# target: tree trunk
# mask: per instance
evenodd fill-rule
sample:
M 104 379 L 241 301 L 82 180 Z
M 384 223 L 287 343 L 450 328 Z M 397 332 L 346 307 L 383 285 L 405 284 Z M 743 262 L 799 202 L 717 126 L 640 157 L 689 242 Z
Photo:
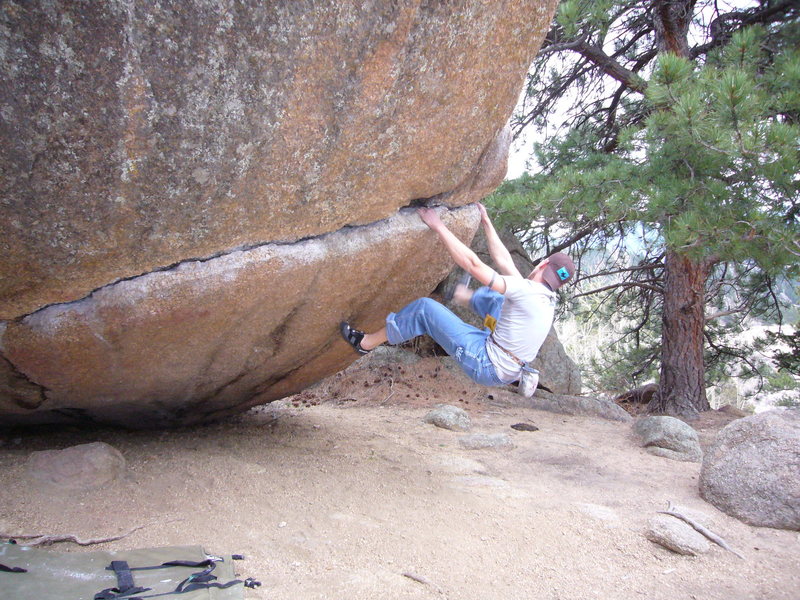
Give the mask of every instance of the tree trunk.
M 710 269 L 710 264 L 694 261 L 669 250 L 665 260 L 665 279 L 663 313 L 661 363 L 659 390 L 648 405 L 648 412 L 692 418 L 710 408 L 705 391 L 704 342 L 704 297 L 705 285 Z
M 689 57 L 688 33 L 694 11 L 696 0 L 654 0 L 651 6 L 653 13 L 653 23 L 656 36 L 656 41 L 659 52 L 670 52 L 682 57 Z

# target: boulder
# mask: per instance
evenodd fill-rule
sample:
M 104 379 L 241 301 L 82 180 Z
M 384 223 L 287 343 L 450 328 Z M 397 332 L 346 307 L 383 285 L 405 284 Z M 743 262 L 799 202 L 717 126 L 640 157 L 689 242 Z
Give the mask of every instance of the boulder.
M 339 231 L 293 244 L 269 244 L 203 261 L 193 261 L 107 286 L 78 301 L 51 306 L 6 325 L 0 341 L 3 354 L 14 367 L 16 380 L 24 384 L 18 396 L 0 398 L 5 423 L 57 422 L 79 418 L 138 427 L 168 427 L 212 420 L 297 392 L 348 365 L 359 356 L 339 337 L 338 322 L 348 318 L 369 329 L 378 328 L 387 313 L 432 288 L 450 267 L 450 258 L 439 249 L 437 239 L 411 210 L 404 210 L 390 219 L 356 229 Z M 445 212 L 444 220 L 460 237 L 468 238 L 478 217 L 477 208 L 471 206 Z M 431 257 L 415 279 L 395 276 L 413 270 L 417 251 Z M 40 386 L 41 395 L 31 394 L 31 380 Z
M 26 464 L 27 475 L 29 479 L 50 488 L 59 488 L 65 490 L 90 490 L 99 488 L 117 479 L 126 469 L 126 461 L 118 450 L 102 441 L 69 447 L 61 450 L 34 451 L 29 457 Z
M 12 318 L 50 303 L 74 300 L 115 279 L 138 275 L 182 261 L 269 241 L 291 241 L 381 219 L 415 199 L 441 196 L 453 205 L 479 199 L 503 178 L 506 138 L 502 131 L 517 99 L 527 68 L 548 28 L 556 1 L 466 0 L 446 3 L 392 2 L 249 2 L 191 0 L 174 5 L 133 2 L 87 3 L 41 1 L 3 3 L 2 122 L 3 206 L 0 318 Z
M 533 367 L 540 372 L 539 387 L 550 391 L 555 394 L 570 395 L 575 396 L 581 393 L 582 386 L 581 371 L 576 362 L 568 355 L 559 339 L 554 325 L 550 330 L 537 356 L 533 362 Z
M 720 431 L 715 442 L 704 457 L 700 477 L 700 492 L 703 498 L 724 512 L 750 525 L 796 530 L 800 531 L 800 409 L 768 411 L 732 422 Z
M 506 125 L 532 59 L 548 29 L 557 0 L 458 0 L 449 3 L 276 1 L 152 3 L 82 3 L 36 0 L 1 3 L 0 128 L 4 142 L 0 147 L 0 424 L 92 419 L 131 426 L 182 424 L 216 418 L 303 388 L 355 359 L 336 339 L 336 323 L 347 316 L 370 328 L 379 322 L 383 312 L 430 292 L 451 266 L 439 244 L 402 208 L 428 202 L 455 208 L 480 200 L 504 178 L 509 137 Z M 450 216 L 459 236 L 468 241 L 477 224 L 476 211 Z
M 689 462 L 701 462 L 703 454 L 697 433 L 691 426 L 676 418 L 668 416 L 653 416 L 638 419 L 634 424 L 633 430 L 649 453 L 674 460 Z
M 689 525 L 679 519 L 666 515 L 657 515 L 650 520 L 644 536 L 649 540 L 679 554 L 693 556 L 706 553 L 710 550 L 710 546 L 706 538 Z

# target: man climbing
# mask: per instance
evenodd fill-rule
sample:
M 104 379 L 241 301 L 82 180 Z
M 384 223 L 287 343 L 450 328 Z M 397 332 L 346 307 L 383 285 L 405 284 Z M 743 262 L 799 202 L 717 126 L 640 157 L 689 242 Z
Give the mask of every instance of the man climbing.
M 396 313 L 387 315 L 385 327 L 372 333 L 365 333 L 353 328 L 346 321 L 340 324 L 341 335 L 358 353 L 365 354 L 384 342 L 395 345 L 426 333 L 456 360 L 466 374 L 479 384 L 495 387 L 521 380 L 523 368 L 534 360 L 552 324 L 556 299 L 555 291 L 574 276 L 574 263 L 565 253 L 556 253 L 539 263 L 526 278 L 522 276 L 499 237 L 483 205 L 478 205 L 490 255 L 497 268 L 497 272 L 480 260 L 476 254 L 450 231 L 433 208 L 419 208 L 418 213 L 423 222 L 437 234 L 458 266 L 484 286 L 473 292 L 463 284 L 458 285 L 454 295 L 456 301 L 471 307 L 484 321 L 486 328 L 481 330 L 464 322 L 443 305 L 429 298 L 415 300 Z

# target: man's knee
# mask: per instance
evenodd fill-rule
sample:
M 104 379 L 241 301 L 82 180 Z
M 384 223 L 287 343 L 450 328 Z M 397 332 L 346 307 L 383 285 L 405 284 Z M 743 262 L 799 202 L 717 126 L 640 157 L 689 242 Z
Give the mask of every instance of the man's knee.
M 433 308 L 439 305 L 439 303 L 432 299 L 428 297 L 422 297 L 410 303 L 407 307 L 423 311 L 427 309 Z

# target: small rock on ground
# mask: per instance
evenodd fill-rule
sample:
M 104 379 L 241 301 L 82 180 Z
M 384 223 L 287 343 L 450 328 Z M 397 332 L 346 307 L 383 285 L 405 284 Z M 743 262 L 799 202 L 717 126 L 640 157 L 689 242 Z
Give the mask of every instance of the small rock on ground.
M 438 427 L 454 431 L 468 431 L 471 425 L 468 413 L 460 408 L 455 406 L 443 404 L 436 405 L 425 417 L 424 422 L 433 424 Z
M 674 460 L 690 462 L 701 462 L 703 455 L 697 433 L 691 426 L 676 418 L 668 416 L 655 416 L 638 419 L 634 424 L 633 430 L 641 438 L 642 444 L 649 453 Z
M 710 546 L 705 537 L 683 521 L 668 515 L 656 515 L 650 522 L 645 535 L 647 539 L 672 551 L 684 555 L 695 556 L 709 551 Z
M 464 449 L 472 450 L 490 448 L 507 448 L 514 447 L 510 437 L 504 433 L 489 434 L 481 433 L 476 433 L 459 437 L 459 443 Z

